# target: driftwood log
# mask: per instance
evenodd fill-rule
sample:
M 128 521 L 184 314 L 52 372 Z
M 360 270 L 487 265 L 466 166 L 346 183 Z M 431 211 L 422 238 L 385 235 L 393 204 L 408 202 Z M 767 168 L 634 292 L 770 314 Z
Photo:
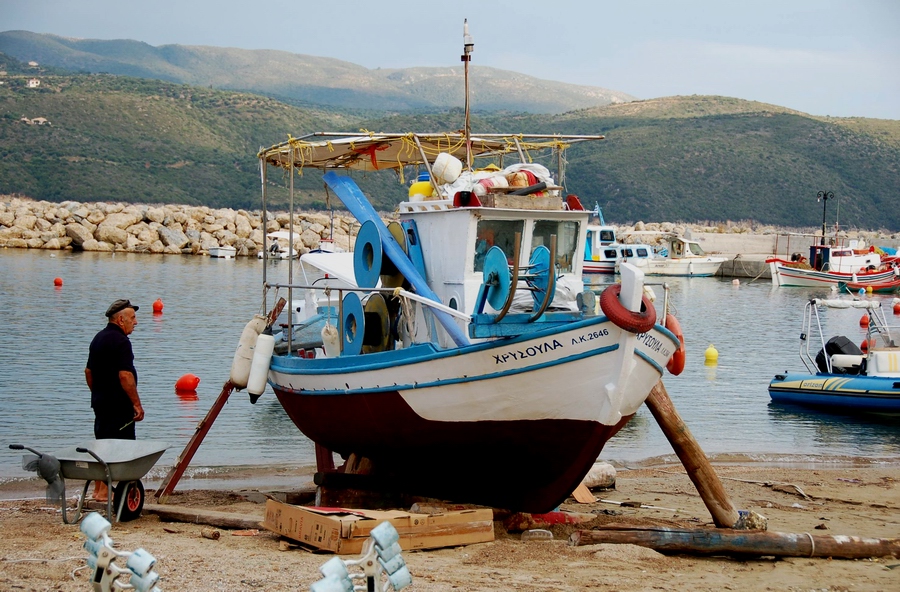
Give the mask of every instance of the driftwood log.
M 826 557 L 848 559 L 894 556 L 900 556 L 900 539 L 882 539 L 851 536 L 798 534 L 766 531 L 740 531 L 725 529 L 687 529 L 663 527 L 646 528 L 609 525 L 592 530 L 577 530 L 570 535 L 569 544 L 576 546 L 606 543 L 633 544 L 650 548 L 665 553 L 683 553 L 707 555 L 737 555 L 803 557 Z
M 232 530 L 258 528 L 263 519 L 263 515 L 254 516 L 229 512 L 207 510 L 160 504 L 149 504 L 145 503 L 143 507 L 143 513 L 157 515 L 162 521 L 200 524 Z

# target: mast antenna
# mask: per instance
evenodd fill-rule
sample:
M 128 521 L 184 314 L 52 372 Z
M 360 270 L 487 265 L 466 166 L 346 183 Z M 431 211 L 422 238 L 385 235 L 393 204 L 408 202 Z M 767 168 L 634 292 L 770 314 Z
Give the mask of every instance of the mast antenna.
M 464 40 L 464 51 L 461 59 L 464 63 L 465 97 L 465 115 L 464 132 L 466 147 L 466 164 L 468 171 L 472 170 L 471 138 L 470 119 L 469 88 L 469 63 L 471 60 L 471 54 L 474 48 L 474 42 L 472 37 L 469 33 L 467 19 L 464 19 L 464 30 L 463 34 Z

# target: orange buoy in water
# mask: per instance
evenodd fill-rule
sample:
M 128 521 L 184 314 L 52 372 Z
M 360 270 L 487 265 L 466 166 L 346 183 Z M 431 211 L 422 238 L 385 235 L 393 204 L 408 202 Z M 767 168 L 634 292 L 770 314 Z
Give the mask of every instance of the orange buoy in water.
M 896 315 L 900 315 L 900 302 L 893 304 L 893 313 Z
M 176 389 L 176 395 L 183 401 L 195 401 L 199 400 L 199 396 L 195 390 L 188 391 Z
M 155 314 L 157 314 L 162 313 L 164 305 L 161 299 L 158 298 L 152 305 L 152 309 Z
M 59 287 L 63 285 L 63 279 L 59 277 L 56 277 L 54 280 L 54 286 Z
M 868 327 L 869 325 L 869 319 L 868 314 L 864 314 L 860 319 L 859 323 L 861 327 Z
M 875 346 L 875 339 L 866 339 L 861 343 L 860 348 L 863 354 L 867 354 L 869 349 Z
M 195 391 L 201 379 L 195 375 L 188 373 L 179 378 L 175 385 L 176 391 Z

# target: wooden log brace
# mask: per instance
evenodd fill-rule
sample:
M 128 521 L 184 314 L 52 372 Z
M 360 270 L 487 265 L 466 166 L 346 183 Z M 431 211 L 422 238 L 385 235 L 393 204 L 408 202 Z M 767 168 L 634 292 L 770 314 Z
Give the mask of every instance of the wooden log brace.
M 848 559 L 894 556 L 900 556 L 900 538 L 884 539 L 837 535 L 812 535 L 808 533 L 786 533 L 767 531 L 739 531 L 727 529 L 685 529 L 662 527 L 649 528 L 627 527 L 609 525 L 592 530 L 577 530 L 570 535 L 569 544 L 575 546 L 606 543 L 633 544 L 651 548 L 666 553 L 686 553 L 706 555 L 728 554 L 762 556 L 807 557 L 826 557 Z

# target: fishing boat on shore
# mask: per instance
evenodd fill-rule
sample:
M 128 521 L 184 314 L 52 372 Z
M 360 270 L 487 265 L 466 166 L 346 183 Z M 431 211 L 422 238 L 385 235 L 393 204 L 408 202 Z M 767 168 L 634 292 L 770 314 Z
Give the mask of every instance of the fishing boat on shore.
M 321 346 L 271 357 L 267 379 L 294 424 L 317 445 L 318 471 L 324 483 L 336 473 L 347 479 L 360 458 L 370 470 L 366 478 L 415 494 L 528 511 L 549 511 L 573 491 L 596 460 L 606 441 L 627 423 L 660 378 L 680 344 L 677 336 L 657 322 L 656 308 L 643 290 L 643 272 L 625 263 L 622 267 L 622 281 L 600 294 L 598 312 L 594 293 L 583 289 L 581 258 L 589 213 L 561 195 L 551 177 L 537 183 L 544 195 L 477 194 L 468 188 L 480 180 L 474 168 L 461 173 L 461 156 L 468 162 L 488 160 L 602 138 L 582 136 L 472 135 L 469 141 L 459 134 L 313 134 L 301 136 L 259 152 L 263 174 L 271 167 L 294 174 L 299 168 L 325 168 L 324 182 L 361 224 L 352 255 L 355 286 L 337 290 L 336 318 L 324 327 Z M 398 221 L 386 226 L 352 178 L 335 171 L 400 169 L 407 166 L 427 168 L 437 199 L 400 202 Z M 294 284 L 291 277 L 287 284 L 266 284 L 266 291 L 313 292 L 321 286 Z M 493 173 L 510 175 L 530 167 L 518 162 Z M 346 462 L 335 468 L 332 453 L 338 453 Z M 346 254 L 319 253 L 322 259 Z
M 786 372 L 775 376 L 768 388 L 772 402 L 797 404 L 844 412 L 900 412 L 900 327 L 889 326 L 880 302 L 870 300 L 812 299 L 806 303 L 802 325 L 800 357 L 808 372 Z M 867 334 L 862 349 L 845 336 L 834 336 L 826 341 L 822 329 L 821 311 L 827 309 L 845 309 L 849 308 L 865 310 L 868 322 Z
M 621 282 L 605 289 L 598 297 L 581 282 L 588 214 L 576 196 L 564 193 L 564 151 L 572 144 L 604 138 L 584 135 L 471 134 L 467 92 L 464 130 L 444 133 L 316 133 L 296 136 L 259 152 L 264 218 L 271 168 L 285 180 L 293 204 L 293 175 L 320 168 L 326 186 L 360 223 L 352 254 L 352 278 L 344 271 L 345 286 L 295 283 L 291 265 L 287 283 L 269 283 L 263 270 L 263 311 L 244 329 L 229 382 L 257 399 L 269 384 L 295 426 L 315 443 L 320 493 L 332 486 L 403 493 L 533 512 L 551 511 L 575 489 L 593 465 L 606 442 L 627 423 L 658 383 L 665 367 L 678 374 L 683 367 L 681 332 L 663 300 L 662 326 L 639 269 L 623 263 Z M 326 307 L 319 342 L 295 349 L 292 324 L 286 326 L 288 346 L 284 354 L 272 355 L 274 337 L 261 332 L 277 318 L 283 289 L 290 303 L 296 291 L 319 303 L 318 292 L 335 301 L 334 317 Z M 357 172 L 394 171 L 400 179 L 416 179 L 398 208 L 399 219 L 386 225 L 350 174 Z M 347 253 L 318 253 L 307 261 L 325 268 L 346 268 Z M 465 29 L 464 59 L 467 89 L 471 39 Z M 534 158 L 546 152 L 557 168 L 556 176 Z
M 900 277 L 900 269 L 892 262 L 883 262 L 879 254 L 874 249 L 862 250 L 855 249 L 850 246 L 823 245 L 810 245 L 808 259 L 796 253 L 789 261 L 776 257 L 765 260 L 770 267 L 772 282 L 775 286 L 840 288 L 840 284 L 852 286 L 857 290 L 861 288 L 889 285 Z

